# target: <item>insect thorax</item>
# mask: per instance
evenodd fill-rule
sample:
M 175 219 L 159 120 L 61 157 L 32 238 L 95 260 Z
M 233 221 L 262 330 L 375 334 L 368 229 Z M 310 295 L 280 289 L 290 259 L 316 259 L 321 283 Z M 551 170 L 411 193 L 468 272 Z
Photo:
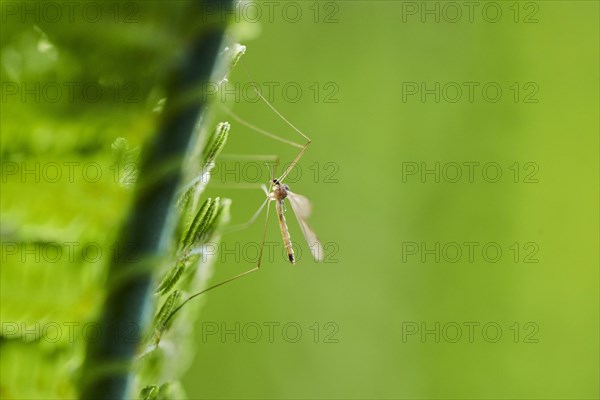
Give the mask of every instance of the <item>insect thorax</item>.
M 274 180 L 272 191 L 274 199 L 279 200 L 284 200 L 288 195 L 289 186 L 288 185 L 279 183 L 277 180 Z

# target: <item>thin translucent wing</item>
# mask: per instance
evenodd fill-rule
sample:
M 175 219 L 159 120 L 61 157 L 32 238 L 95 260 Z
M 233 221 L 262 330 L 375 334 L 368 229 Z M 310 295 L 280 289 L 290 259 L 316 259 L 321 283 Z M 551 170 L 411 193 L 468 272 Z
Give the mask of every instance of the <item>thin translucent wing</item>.
M 306 240 L 313 256 L 318 261 L 323 261 L 324 255 L 324 251 L 322 245 L 314 232 L 310 227 L 305 220 L 312 212 L 310 201 L 305 197 L 288 191 L 288 198 Z
M 308 198 L 304 196 L 292 192 L 288 190 L 287 193 L 293 208 L 296 215 L 304 219 L 309 218 L 312 212 L 312 206 Z

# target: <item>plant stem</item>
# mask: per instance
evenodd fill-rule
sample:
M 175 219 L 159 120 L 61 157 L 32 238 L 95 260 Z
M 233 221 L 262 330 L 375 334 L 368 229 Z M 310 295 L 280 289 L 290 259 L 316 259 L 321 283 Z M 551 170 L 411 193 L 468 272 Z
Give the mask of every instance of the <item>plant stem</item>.
M 100 334 L 98 340 L 89 344 L 86 360 L 84 364 L 81 398 L 123 399 L 130 397 L 129 385 L 132 380 L 131 366 L 143 334 L 149 321 L 148 314 L 151 309 L 153 288 L 153 268 L 148 268 L 140 265 L 149 262 L 154 267 L 158 257 L 165 253 L 167 243 L 163 238 L 171 237 L 173 228 L 169 215 L 181 175 L 182 160 L 190 142 L 195 124 L 207 105 L 205 97 L 198 94 L 188 101 L 180 101 L 183 94 L 189 94 L 190 90 L 205 87 L 204 83 L 209 81 L 220 50 L 226 24 L 223 22 L 206 26 L 189 39 L 188 46 L 182 53 L 171 73 L 171 80 L 167 89 L 167 101 L 158 131 L 146 148 L 139 170 L 140 182 L 134 198 L 131 212 L 119 235 L 119 255 L 110 265 L 108 292 L 99 322 Z M 219 9 L 232 6 L 232 0 L 193 1 L 192 12 L 205 13 L 207 9 Z M 127 276 L 117 285 L 110 285 L 115 276 Z M 128 263 L 124 260 L 138 260 Z

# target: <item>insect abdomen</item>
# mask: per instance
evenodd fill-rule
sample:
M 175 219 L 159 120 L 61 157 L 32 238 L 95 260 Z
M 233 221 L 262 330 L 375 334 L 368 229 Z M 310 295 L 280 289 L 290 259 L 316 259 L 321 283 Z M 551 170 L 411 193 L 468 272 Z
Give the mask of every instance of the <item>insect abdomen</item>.
M 288 256 L 289 261 L 293 264 L 295 264 L 295 259 L 293 249 L 289 232 L 283 211 L 283 200 L 276 201 L 276 206 L 279 222 L 281 232 Z

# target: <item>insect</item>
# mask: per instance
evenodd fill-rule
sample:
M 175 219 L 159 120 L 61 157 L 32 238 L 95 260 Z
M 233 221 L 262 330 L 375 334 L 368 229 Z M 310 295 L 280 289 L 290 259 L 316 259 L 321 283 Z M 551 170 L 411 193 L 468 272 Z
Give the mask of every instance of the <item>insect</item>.
M 262 251 L 264 247 L 267 226 L 269 218 L 269 211 L 271 202 L 275 202 L 276 211 L 283 242 L 287 252 L 288 260 L 294 265 L 296 261 L 290 234 L 285 216 L 285 199 L 289 201 L 307 243 L 315 260 L 319 261 L 323 261 L 323 248 L 315 233 L 305 220 L 311 215 L 312 207 L 309 200 L 304 196 L 298 194 L 291 191 L 289 186 L 282 182 L 282 178 L 276 179 L 272 178 L 269 183 L 271 184 L 271 191 L 265 190 L 267 198 L 259 210 L 260 212 L 266 203 L 267 211 L 264 231 L 263 229 L 263 240 L 260 249 L 259 257 L 256 269 L 259 269 L 262 257 Z
M 291 191 L 288 185 L 281 183 L 278 179 L 273 179 L 273 190 L 269 195 L 276 203 L 277 214 L 282 235 L 287 252 L 289 261 L 294 265 L 295 259 L 288 228 L 285 220 L 284 211 L 284 200 L 288 198 L 292 206 L 293 211 L 296 217 L 313 256 L 318 261 L 323 261 L 323 251 L 322 246 L 315 234 L 306 221 L 311 212 L 311 205 L 307 198 Z
M 223 105 L 223 109 L 237 122 L 263 135 L 300 149 L 296 156 L 279 177 L 275 179 L 273 168 L 271 174 L 268 185 L 260 185 L 266 197 L 262 204 L 249 221 L 241 225 L 246 226 L 253 224 L 266 206 L 267 210 L 257 264 L 254 268 L 211 286 L 190 296 L 174 309 L 167 319 L 167 321 L 188 302 L 194 298 L 220 286 L 238 279 L 260 269 L 266 237 L 271 203 L 275 201 L 275 207 L 283 242 L 290 262 L 295 265 L 296 260 L 290 234 L 285 216 L 286 209 L 284 200 L 288 200 L 299 224 L 304 237 L 310 249 L 311 253 L 316 261 L 323 261 L 324 253 L 323 247 L 315 233 L 306 221 L 311 214 L 312 208 L 310 201 L 304 196 L 291 191 L 289 186 L 283 182 L 305 153 L 312 140 L 290 122 L 264 97 L 255 84 L 254 89 L 259 98 L 289 126 L 306 140 L 306 144 L 300 144 L 273 134 L 251 124 L 233 113 L 230 109 Z M 250 75 L 246 69 L 246 72 L 251 79 Z
M 291 128 L 307 141 L 304 145 L 283 138 L 261 129 L 240 118 L 225 106 L 224 109 L 234 120 L 247 127 L 270 138 L 283 142 L 300 149 L 298 153 L 279 178 L 275 178 L 272 171 L 269 183 L 270 191 L 264 185 L 262 188 L 266 195 L 266 199 L 251 219 L 245 225 L 253 223 L 266 205 L 267 210 L 262 242 L 260 248 L 259 256 L 256 268 L 250 271 L 255 271 L 260 268 L 269 218 L 270 203 L 274 201 L 279 222 L 280 230 L 289 261 L 295 265 L 295 258 L 289 231 L 285 217 L 285 205 L 284 200 L 288 199 L 302 231 L 304 237 L 316 261 L 322 261 L 324 252 L 321 244 L 316 235 L 306 221 L 312 210 L 311 202 L 305 197 L 291 191 L 288 185 L 283 182 L 305 153 L 312 140 L 280 113 L 262 94 L 255 85 L 252 86 L 260 99 Z M 252 79 L 247 69 L 246 74 Z M 242 67 L 246 69 L 243 62 Z

